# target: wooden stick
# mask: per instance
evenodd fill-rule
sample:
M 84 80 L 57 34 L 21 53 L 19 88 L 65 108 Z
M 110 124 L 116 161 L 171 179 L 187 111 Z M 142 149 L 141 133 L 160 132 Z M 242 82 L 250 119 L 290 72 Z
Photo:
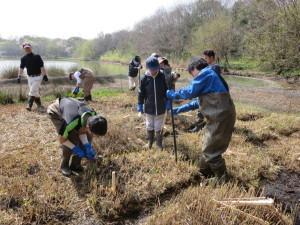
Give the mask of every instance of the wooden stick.
M 234 211 L 242 215 L 250 218 L 256 221 L 257 222 L 259 223 L 257 224 L 265 225 L 269 225 L 269 223 L 268 222 L 263 220 L 264 219 L 259 218 L 245 212 L 243 212 L 243 211 L 236 208 L 230 205 L 225 204 L 221 202 L 214 200 L 216 202 L 222 206 L 230 209 L 233 211 Z
M 117 189 L 116 184 L 116 173 L 114 170 L 112 173 L 112 187 L 111 188 L 113 193 L 116 193 L 116 187 Z
M 238 205 L 255 206 L 272 206 L 274 204 L 274 200 L 271 198 L 264 199 L 258 198 L 259 199 L 253 198 L 254 199 L 249 198 L 247 199 L 237 199 L 231 200 L 229 199 L 224 201 L 220 201 L 218 202 L 230 205 Z

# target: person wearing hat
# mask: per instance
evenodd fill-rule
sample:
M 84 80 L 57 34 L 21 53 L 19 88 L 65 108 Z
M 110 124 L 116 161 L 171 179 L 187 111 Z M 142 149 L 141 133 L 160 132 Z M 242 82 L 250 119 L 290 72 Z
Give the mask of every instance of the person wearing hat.
M 194 77 L 190 85 L 177 91 L 171 90 L 167 91 L 167 96 L 170 100 L 179 99 L 190 99 L 197 98 L 197 100 L 192 101 L 182 106 L 173 109 L 173 113 L 176 114 L 200 108 L 200 110 L 207 122 L 205 129 L 205 135 L 203 136 L 202 153 L 199 162 L 200 172 L 204 175 L 208 177 L 212 176 L 217 177 L 219 181 L 228 181 L 228 176 L 225 161 L 222 155 L 226 150 L 230 142 L 232 135 L 236 118 L 236 114 L 235 107 L 229 92 L 224 84 L 216 73 L 208 64 L 204 59 L 197 59 L 190 64 L 187 71 Z
M 94 74 L 92 70 L 84 68 L 83 68 L 78 71 L 72 72 L 69 75 L 69 79 L 72 80 L 76 79 L 76 86 L 72 93 L 75 95 L 76 95 L 79 93 L 81 85 L 83 88 L 84 96 L 84 100 L 87 101 L 92 101 L 92 98 L 91 91 L 96 80 Z
M 21 59 L 21 61 L 17 80 L 19 84 L 21 81 L 21 77 L 23 74 L 25 68 L 27 69 L 28 81 L 29 90 L 28 99 L 28 104 L 26 108 L 29 111 L 31 111 L 34 101 L 37 105 L 38 109 L 38 111 L 43 111 L 44 109 L 41 102 L 40 95 L 40 87 L 43 80 L 47 83 L 48 79 L 44 65 L 44 63 L 40 55 L 32 53 L 32 45 L 28 43 L 24 43 L 22 46 L 25 52 L 25 54 Z
M 57 100 L 48 107 L 47 112 L 59 136 L 59 141 L 61 145 L 62 151 L 61 171 L 63 175 L 70 176 L 74 172 L 79 173 L 83 171 L 83 167 L 81 165 L 81 159 L 85 157 L 89 160 L 94 160 L 95 158 L 96 152 L 92 146 L 92 135 L 102 136 L 106 134 L 107 130 L 107 122 L 104 117 L 97 115 L 97 113 L 83 102 L 77 100 L 73 98 L 62 98 Z
M 172 89 L 175 90 L 175 86 L 176 82 L 180 77 L 180 74 L 176 72 L 172 72 L 172 69 L 167 58 L 163 57 L 159 57 L 158 60 L 159 60 L 160 68 L 164 74 L 165 75 L 166 83 L 167 83 L 168 89 Z
M 164 124 L 165 115 L 166 109 L 169 109 L 168 102 L 166 96 L 166 92 L 168 88 L 165 79 L 164 75 L 160 69 L 159 63 L 157 58 L 150 56 L 146 61 L 146 66 L 147 70 L 141 82 L 140 88 L 138 96 L 138 106 L 137 108 L 139 113 L 146 113 L 146 125 L 148 140 L 148 146 L 150 150 L 154 142 L 154 138 L 156 135 L 156 144 L 159 149 L 163 149 L 163 141 L 162 128 Z
M 138 76 L 139 70 L 141 70 L 142 69 L 141 60 L 140 56 L 135 56 L 131 61 L 129 64 L 129 70 L 128 74 L 129 82 L 129 89 L 130 91 L 134 91 L 138 83 Z
M 160 56 L 158 53 L 154 52 L 151 54 L 151 57 L 154 57 L 158 59 Z

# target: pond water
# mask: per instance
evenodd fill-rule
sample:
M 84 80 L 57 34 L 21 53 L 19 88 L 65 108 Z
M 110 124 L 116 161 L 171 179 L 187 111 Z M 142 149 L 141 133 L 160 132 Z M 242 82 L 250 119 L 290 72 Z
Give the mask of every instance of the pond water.
M 98 61 L 62 61 L 46 60 L 45 62 L 46 68 L 53 67 L 59 68 L 65 70 L 67 74 L 71 70 L 79 69 L 83 67 L 89 68 L 93 70 L 97 76 L 109 76 L 120 75 L 126 78 L 128 71 L 128 67 L 125 65 L 109 63 L 101 63 Z M 224 76 L 230 86 L 253 87 L 259 88 L 275 87 L 279 87 L 276 83 L 268 80 L 248 78 L 249 77 Z M 1 72 L 8 68 L 15 67 L 19 67 L 20 60 L 0 60 L 0 79 L 1 77 Z M 191 76 L 186 72 L 181 72 L 181 80 L 184 82 L 191 80 Z M 141 74 L 145 73 L 141 70 Z

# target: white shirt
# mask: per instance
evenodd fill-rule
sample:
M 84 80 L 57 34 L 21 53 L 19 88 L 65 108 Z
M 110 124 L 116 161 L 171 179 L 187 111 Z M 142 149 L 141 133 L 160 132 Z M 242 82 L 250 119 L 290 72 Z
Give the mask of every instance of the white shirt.
M 82 80 L 80 77 L 81 73 L 78 71 L 77 70 L 74 74 L 75 79 L 77 80 L 77 84 L 79 84 L 83 81 Z

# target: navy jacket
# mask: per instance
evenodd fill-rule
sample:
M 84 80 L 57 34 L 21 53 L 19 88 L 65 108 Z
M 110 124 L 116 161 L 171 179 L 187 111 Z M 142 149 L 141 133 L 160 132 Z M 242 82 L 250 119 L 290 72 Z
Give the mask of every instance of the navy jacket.
M 152 77 L 147 71 L 141 82 L 141 84 L 138 97 L 138 104 L 144 104 L 144 110 L 146 114 L 155 115 L 160 115 L 165 113 L 166 109 L 166 103 L 167 99 L 166 96 L 166 92 L 168 88 L 166 82 L 164 74 L 160 71 L 159 72 L 156 76 L 157 77 Z

